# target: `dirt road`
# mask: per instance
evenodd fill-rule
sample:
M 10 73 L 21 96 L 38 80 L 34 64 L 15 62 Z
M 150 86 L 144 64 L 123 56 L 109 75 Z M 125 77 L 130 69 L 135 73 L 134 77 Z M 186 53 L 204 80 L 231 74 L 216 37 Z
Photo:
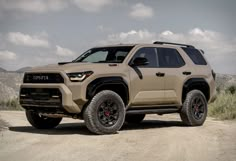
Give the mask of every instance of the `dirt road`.
M 198 127 L 187 127 L 183 126 L 177 115 L 167 115 L 163 116 L 151 115 L 147 117 L 141 124 L 135 125 L 125 124 L 119 134 L 102 136 L 94 135 L 89 132 L 82 121 L 69 119 L 64 119 L 62 123 L 56 129 L 48 130 L 37 130 L 31 127 L 26 120 L 24 112 L 18 112 L 0 111 L 0 143 L 0 161 L 63 161 L 67 160 L 86 161 L 136 161 L 215 161 L 236 161 L 236 121 L 216 121 L 210 118 L 205 122 L 204 126 Z

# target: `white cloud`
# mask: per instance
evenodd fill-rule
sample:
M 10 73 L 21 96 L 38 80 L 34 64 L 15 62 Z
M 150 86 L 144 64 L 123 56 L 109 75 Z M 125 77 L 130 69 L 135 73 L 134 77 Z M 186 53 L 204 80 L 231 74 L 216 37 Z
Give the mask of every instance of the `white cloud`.
M 58 45 L 56 47 L 56 55 L 63 56 L 74 56 L 75 54 L 76 53 L 70 50 L 71 49 L 64 48 Z
M 16 54 L 7 50 L 3 51 L 0 51 L 0 61 L 2 61 L 15 60 L 16 58 Z
M 76 5 L 76 6 L 82 10 L 86 11 L 87 12 L 97 12 L 99 11 L 104 7 L 111 4 L 112 2 L 112 0 L 73 0 L 73 1 Z
M 159 34 L 157 38 L 159 40 L 166 41 L 170 41 L 183 43 L 187 43 L 192 44 L 200 48 L 207 49 L 208 51 L 220 54 L 220 53 L 225 54 L 229 53 L 236 52 L 236 49 L 235 42 L 228 38 L 222 34 L 214 31 L 208 30 L 203 30 L 199 28 L 193 28 L 195 29 L 191 29 L 189 32 L 185 33 L 174 33 L 170 31 L 165 31 Z
M 106 44 L 109 43 L 113 44 L 122 43 L 149 43 L 156 40 L 156 34 L 152 32 L 147 31 L 149 30 L 143 29 L 145 30 L 132 30 L 127 32 L 123 32 L 115 34 L 112 34 L 108 35 L 107 39 L 103 41 L 99 42 L 102 44 Z
M 163 41 L 180 43 L 184 43 L 188 44 L 193 45 L 197 48 L 203 49 L 206 53 L 205 55 L 215 71 L 219 73 L 225 73 L 236 74 L 236 63 L 235 65 L 236 57 L 236 38 L 231 39 L 220 33 L 210 30 L 203 30 L 199 28 L 194 28 L 187 32 L 181 33 L 176 33 L 172 31 L 167 30 L 160 33 L 151 32 L 145 29 L 143 30 L 133 30 L 126 32 L 121 32 L 116 34 L 112 34 L 108 35 L 106 39 L 99 42 L 104 45 L 104 44 L 135 43 L 151 43 L 155 41 Z
M 135 4 L 135 5 L 131 7 L 130 17 L 137 19 L 143 20 L 144 19 L 153 17 L 154 13 L 152 8 L 141 3 L 139 3 Z
M 191 29 L 189 32 L 181 33 L 175 33 L 171 31 L 167 30 L 160 33 L 151 32 L 146 29 L 140 30 L 133 30 L 126 32 L 121 32 L 116 34 L 112 34 L 108 35 L 106 40 L 101 41 L 102 44 L 106 44 L 110 43 L 114 44 L 121 43 L 151 43 L 155 41 L 166 41 L 182 43 L 186 43 L 194 45 L 197 47 L 209 50 L 210 51 L 214 51 L 217 53 L 229 53 L 236 52 L 236 46 L 235 44 L 236 40 L 232 40 L 226 37 L 222 34 L 214 31 L 208 30 L 203 30 L 199 28 L 193 28 L 195 29 Z
M 46 48 L 49 47 L 49 43 L 47 39 L 47 34 L 45 33 L 38 34 L 36 35 L 31 35 L 33 36 L 26 34 L 24 34 L 20 32 L 10 32 L 7 37 L 8 41 L 16 45 L 28 46 L 33 47 L 42 47 Z
M 35 13 L 43 13 L 51 11 L 58 11 L 63 9 L 67 7 L 68 6 L 68 2 L 64 0 L 1 0 L 0 4 L 0 8 L 5 9 L 3 10 L 19 11 Z
M 97 12 L 103 9 L 104 7 L 112 4 L 113 0 L 1 0 L 0 3 L 0 11 L 14 11 L 16 13 L 16 17 L 19 12 L 28 13 L 32 13 L 41 14 L 49 12 L 53 12 L 60 11 L 70 6 L 76 5 L 74 6 L 76 6 L 80 9 L 87 12 Z

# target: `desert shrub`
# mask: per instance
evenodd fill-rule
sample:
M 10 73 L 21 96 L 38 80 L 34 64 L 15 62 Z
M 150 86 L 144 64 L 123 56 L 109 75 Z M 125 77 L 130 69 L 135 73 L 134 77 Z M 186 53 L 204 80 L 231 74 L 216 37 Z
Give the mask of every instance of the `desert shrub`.
M 220 93 L 221 91 L 221 89 L 218 85 L 216 89 L 217 93 Z
M 232 85 L 226 88 L 226 93 L 228 93 L 235 94 L 236 90 L 236 86 Z
M 232 94 L 228 92 L 223 93 L 223 92 L 219 94 L 218 94 L 217 98 L 214 103 L 209 104 L 208 112 L 209 116 L 210 116 L 224 120 L 235 119 L 236 119 L 236 94 Z

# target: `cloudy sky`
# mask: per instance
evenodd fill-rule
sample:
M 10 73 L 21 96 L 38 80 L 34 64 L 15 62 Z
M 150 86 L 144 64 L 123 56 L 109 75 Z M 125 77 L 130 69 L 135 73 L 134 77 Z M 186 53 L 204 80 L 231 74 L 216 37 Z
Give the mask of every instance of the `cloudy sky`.
M 0 0 L 0 66 L 8 70 L 15 70 L 27 66 L 35 66 L 56 63 L 60 61 L 68 61 L 74 59 L 86 50 L 94 46 L 107 44 L 128 43 L 149 43 L 158 40 L 192 44 L 199 48 L 203 49 L 208 60 L 217 73 L 221 73 L 236 74 L 236 9 L 236 0 L 141 0 L 41 0 Z

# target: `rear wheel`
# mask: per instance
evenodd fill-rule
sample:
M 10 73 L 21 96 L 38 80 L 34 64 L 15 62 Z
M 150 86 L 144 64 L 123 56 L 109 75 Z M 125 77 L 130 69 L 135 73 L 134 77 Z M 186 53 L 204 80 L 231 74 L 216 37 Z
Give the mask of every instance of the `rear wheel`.
M 127 114 L 125 118 L 125 121 L 129 123 L 133 123 L 136 124 L 141 122 L 141 120 L 142 122 L 145 117 L 145 114 Z
M 52 118 L 41 115 L 36 112 L 27 110 L 26 113 L 26 115 L 27 119 L 32 126 L 38 129 L 50 129 L 55 127 L 61 122 L 62 118 Z
M 104 90 L 95 95 L 91 101 L 84 111 L 83 116 L 86 125 L 89 130 L 94 133 L 99 134 L 109 134 L 116 133 L 122 126 L 124 122 L 125 116 L 125 107 L 123 102 L 120 96 L 116 93 L 112 91 L 108 90 Z
M 204 123 L 207 116 L 207 103 L 206 99 L 204 95 L 201 91 L 197 90 L 191 90 L 187 95 L 180 113 L 180 116 L 182 120 L 186 125 L 195 126 L 199 126 L 203 124 Z

